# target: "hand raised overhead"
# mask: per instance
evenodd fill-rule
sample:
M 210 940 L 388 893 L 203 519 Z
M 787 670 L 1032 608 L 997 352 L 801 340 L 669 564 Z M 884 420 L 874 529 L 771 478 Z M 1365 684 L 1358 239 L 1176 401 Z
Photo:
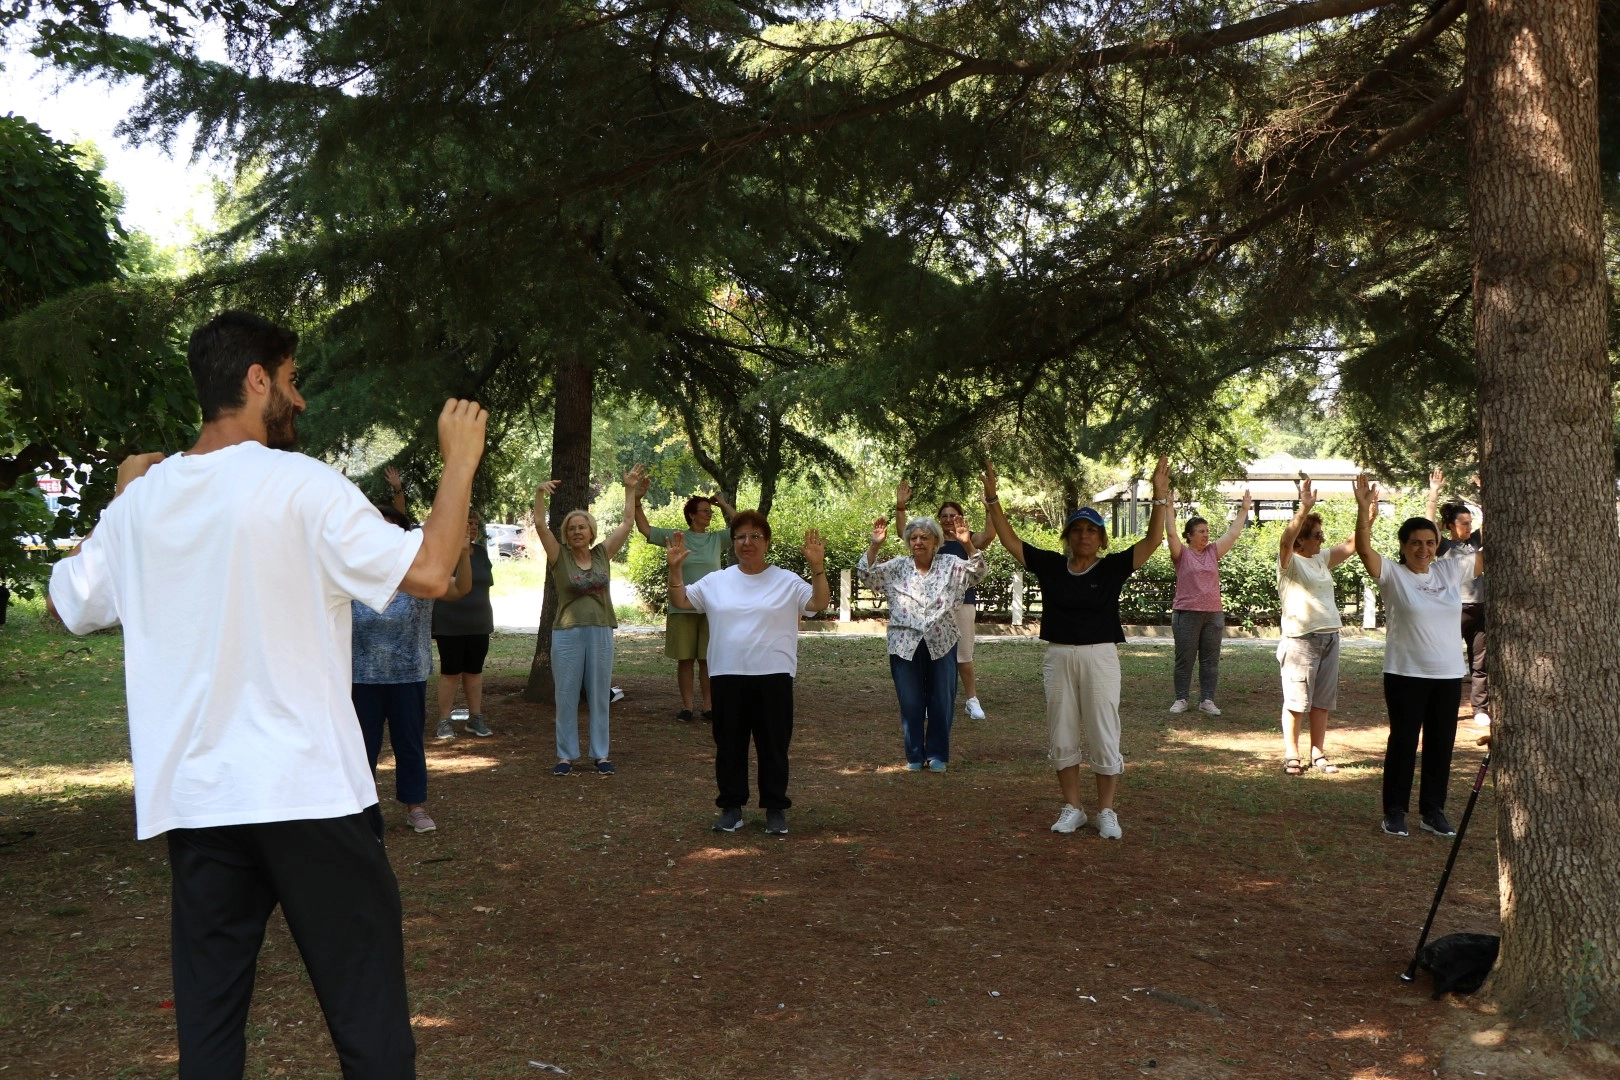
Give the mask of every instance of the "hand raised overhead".
M 812 528 L 807 530 L 801 550 L 812 571 L 819 572 L 823 569 L 826 549 L 825 543 L 818 530 Z
M 488 414 L 476 401 L 452 398 L 447 401 L 438 419 L 438 434 L 442 459 L 446 468 L 457 467 L 476 468 L 484 453 Z
M 873 545 L 881 545 L 887 540 L 888 525 L 886 517 L 880 516 L 874 520 L 871 535 L 871 541 Z
M 678 570 L 684 563 L 690 554 L 684 539 L 684 532 L 676 531 L 670 534 L 666 547 L 666 564 L 672 570 Z

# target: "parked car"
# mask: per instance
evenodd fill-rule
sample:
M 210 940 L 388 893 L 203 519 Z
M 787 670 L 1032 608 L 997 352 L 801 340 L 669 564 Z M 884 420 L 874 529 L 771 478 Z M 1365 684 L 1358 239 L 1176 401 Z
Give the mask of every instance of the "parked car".
M 524 531 L 521 526 L 495 523 L 485 525 L 488 551 L 492 558 L 519 558 L 527 556 L 528 551 L 524 536 Z

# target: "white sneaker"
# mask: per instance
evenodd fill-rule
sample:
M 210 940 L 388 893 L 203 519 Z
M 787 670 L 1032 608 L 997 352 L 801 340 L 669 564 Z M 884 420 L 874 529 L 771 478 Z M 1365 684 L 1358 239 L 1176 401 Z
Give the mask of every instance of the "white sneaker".
M 1111 807 L 1099 810 L 1097 818 L 1097 827 L 1100 838 L 1118 840 L 1122 838 L 1122 831 L 1115 812 Z
M 1168 710 L 1172 714 L 1179 714 L 1188 711 L 1189 704 L 1186 699 L 1177 699 Z
M 1473 716 L 1472 721 L 1475 726 L 1482 728 L 1489 728 L 1491 725 L 1491 719 L 1487 712 L 1476 710 Z
M 976 696 L 967 698 L 965 704 L 966 712 L 970 719 L 980 721 L 987 719 L 978 698 Z
M 1065 834 L 1071 834 L 1086 823 L 1087 817 L 1082 809 L 1069 804 L 1065 803 L 1058 819 L 1051 827 L 1052 831 Z
M 1198 705 L 1199 711 L 1212 716 L 1221 716 L 1221 711 L 1212 700 L 1206 698 Z

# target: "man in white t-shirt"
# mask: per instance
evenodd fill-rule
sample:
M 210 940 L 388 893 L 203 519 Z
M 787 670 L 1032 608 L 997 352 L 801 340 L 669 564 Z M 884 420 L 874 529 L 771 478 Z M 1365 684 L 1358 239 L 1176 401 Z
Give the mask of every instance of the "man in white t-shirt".
M 376 792 L 350 696 L 350 600 L 383 610 L 397 589 L 429 599 L 445 594 L 463 541 L 472 477 L 482 453 L 487 415 L 475 402 L 448 401 L 438 423 L 444 470 L 432 512 L 419 532 L 405 532 L 386 522 L 356 486 L 326 464 L 290 451 L 303 401 L 297 389 L 296 334 L 245 312 L 226 311 L 192 333 L 187 356 L 205 420 L 196 445 L 181 456 L 139 455 L 120 465 L 116 496 L 79 550 L 53 568 L 50 607 L 75 634 L 122 624 L 138 839 L 167 834 L 172 884 L 172 958 L 181 1078 L 242 1076 L 254 968 L 268 917 L 279 903 L 306 963 L 348 1078 L 412 1078 L 415 1054 L 405 987 L 400 897 L 383 848 Z

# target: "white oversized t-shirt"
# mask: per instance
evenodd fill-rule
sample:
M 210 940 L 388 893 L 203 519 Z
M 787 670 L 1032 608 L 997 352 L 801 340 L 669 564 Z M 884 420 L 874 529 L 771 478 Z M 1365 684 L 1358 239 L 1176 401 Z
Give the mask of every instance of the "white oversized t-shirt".
M 709 642 L 707 660 L 710 676 L 786 674 L 796 677 L 798 632 L 801 613 L 814 614 L 809 606 L 813 591 L 811 584 L 790 571 L 770 565 L 758 574 L 746 574 L 736 565 L 708 575 L 686 587 L 686 597 L 694 610 L 708 614 Z
M 1468 674 L 1461 634 L 1461 582 L 1474 574 L 1474 560 L 1434 558 L 1427 574 L 1416 574 L 1392 558 L 1383 558 L 1378 585 L 1386 613 L 1385 673 L 1432 679 L 1460 678 Z
M 1334 594 L 1334 583 L 1326 551 L 1309 558 L 1293 551 L 1286 566 L 1279 563 L 1278 584 L 1281 609 L 1280 630 L 1283 637 L 1297 637 L 1342 629 L 1342 620 Z
M 351 598 L 382 611 L 412 563 L 423 538 L 387 522 L 357 488 L 334 469 L 312 458 L 247 442 L 205 454 L 178 456 L 159 463 L 111 503 L 78 555 L 55 564 L 49 594 L 68 629 L 79 634 L 122 623 L 138 839 L 175 829 L 346 816 L 378 801 L 351 698 Z

